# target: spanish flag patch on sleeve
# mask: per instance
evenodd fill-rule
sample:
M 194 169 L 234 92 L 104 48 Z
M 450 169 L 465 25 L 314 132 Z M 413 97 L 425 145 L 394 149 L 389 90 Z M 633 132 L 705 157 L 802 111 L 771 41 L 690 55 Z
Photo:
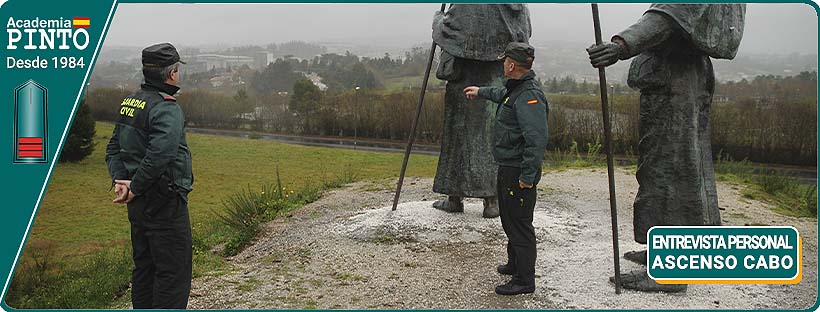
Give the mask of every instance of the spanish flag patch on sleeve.
M 527 104 L 537 104 L 538 102 L 538 100 L 537 99 L 533 99 L 528 101 L 527 100 Z

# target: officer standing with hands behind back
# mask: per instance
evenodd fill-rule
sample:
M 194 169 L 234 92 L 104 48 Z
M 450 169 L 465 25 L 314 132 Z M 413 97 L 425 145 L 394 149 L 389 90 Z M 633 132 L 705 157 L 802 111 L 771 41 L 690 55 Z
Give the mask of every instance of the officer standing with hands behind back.
M 173 95 L 179 91 L 179 63 L 183 64 L 176 49 L 168 42 L 147 47 L 142 52 L 143 75 L 145 80 L 138 91 L 124 99 L 118 108 L 120 114 L 106 149 L 106 161 L 117 197 L 114 202 L 127 204 L 131 233 L 134 267 L 132 274 L 132 301 L 134 309 L 186 309 L 191 286 L 192 268 L 192 240 L 187 201 L 187 195 L 192 189 L 193 180 L 191 156 L 186 143 L 183 112 Z
M 536 188 L 541 176 L 541 167 L 548 138 L 547 127 L 548 104 L 534 73 L 531 69 L 534 59 L 534 48 L 527 43 L 511 42 L 500 59 L 504 59 L 504 75 L 509 78 L 503 87 L 484 87 L 470 86 L 464 89 L 465 95 L 470 99 L 481 97 L 498 103 L 493 138 L 493 155 L 498 166 L 497 181 L 497 190 L 502 226 L 508 238 L 507 250 L 508 262 L 496 268 L 499 273 L 514 276 L 509 283 L 496 287 L 495 292 L 501 295 L 514 295 L 535 292 L 535 280 L 536 240 L 533 224 L 533 214 L 537 196 Z

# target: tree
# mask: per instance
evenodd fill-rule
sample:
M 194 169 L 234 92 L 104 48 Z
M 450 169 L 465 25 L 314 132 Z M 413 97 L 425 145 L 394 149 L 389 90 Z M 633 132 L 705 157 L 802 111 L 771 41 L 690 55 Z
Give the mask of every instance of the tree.
M 255 108 L 254 103 L 250 99 L 247 93 L 243 87 L 237 91 L 233 98 L 234 103 L 239 113 L 241 114 L 254 112 Z
M 314 120 L 313 116 L 320 106 L 320 102 L 322 94 L 318 87 L 313 84 L 309 79 L 302 79 L 295 82 L 293 88 L 294 92 L 290 102 L 290 108 L 299 113 L 305 122 L 304 130 L 307 132 L 313 132 L 314 128 Z
M 365 66 L 360 63 L 356 63 L 351 70 L 352 85 L 347 87 L 358 86 L 370 89 L 376 88 L 377 84 L 376 79 L 373 73 L 365 68 Z
M 552 78 L 549 83 L 549 92 L 554 93 L 559 93 L 560 91 L 560 87 L 558 81 L 556 77 L 552 77 Z
M 577 93 L 577 87 L 576 82 L 573 77 L 567 76 L 560 81 L 560 91 L 565 92 L 571 93 L 572 94 Z
M 313 84 L 309 79 L 302 79 L 295 82 L 293 88 L 293 95 L 291 99 L 290 108 L 303 115 L 309 114 L 313 112 L 318 108 L 321 97 L 321 92 L 318 87 Z
M 79 107 L 70 130 L 60 157 L 60 162 L 77 162 L 89 156 L 93 151 L 95 145 L 93 139 L 95 132 L 95 122 L 91 113 L 90 107 L 85 102 L 84 98 Z
M 304 78 L 302 74 L 295 72 L 293 68 L 292 62 L 285 59 L 279 58 L 275 62 L 270 64 L 263 70 L 253 77 L 250 83 L 252 90 L 258 93 L 261 93 L 273 91 L 290 91 L 291 88 L 296 80 Z

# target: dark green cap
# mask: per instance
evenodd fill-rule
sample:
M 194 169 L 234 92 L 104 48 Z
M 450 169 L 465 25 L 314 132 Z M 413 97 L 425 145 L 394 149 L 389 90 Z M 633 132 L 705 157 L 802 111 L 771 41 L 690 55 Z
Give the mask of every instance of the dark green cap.
M 531 65 L 531 64 L 534 59 L 534 48 L 527 43 L 519 42 L 510 42 L 507 46 L 504 53 L 498 57 L 499 61 L 507 57 L 518 62 L 518 63 Z M 528 62 L 528 57 L 530 59 Z
M 186 63 L 182 61 L 175 47 L 169 43 L 160 43 L 148 47 L 142 50 L 142 65 L 148 67 L 163 67 L 172 65 L 178 62 L 184 64 Z

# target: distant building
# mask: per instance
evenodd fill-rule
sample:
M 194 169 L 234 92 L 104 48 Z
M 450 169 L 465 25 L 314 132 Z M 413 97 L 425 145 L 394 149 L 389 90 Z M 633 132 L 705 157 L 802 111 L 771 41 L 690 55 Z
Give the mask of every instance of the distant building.
M 730 98 L 728 96 L 716 94 L 713 97 L 713 102 L 718 103 L 720 103 L 729 102 Z
M 272 52 L 264 51 L 260 51 L 253 57 L 254 63 L 253 68 L 260 69 L 262 69 L 266 67 L 271 63 L 275 61 L 274 55 Z
M 310 81 L 322 91 L 326 91 L 328 89 L 327 85 L 321 82 L 322 78 L 316 73 L 311 72 L 311 73 L 305 75 Z
M 222 74 L 213 77 L 209 79 L 211 87 L 220 87 L 241 86 L 245 84 L 245 83 L 241 78 L 230 73 Z
M 251 67 L 255 66 L 255 59 L 251 57 L 243 56 L 222 55 L 212 54 L 198 54 L 191 59 L 185 61 L 189 63 L 184 67 L 187 67 L 187 71 L 189 74 L 194 73 L 205 72 L 213 69 L 218 70 L 231 69 L 235 69 L 245 65 Z

